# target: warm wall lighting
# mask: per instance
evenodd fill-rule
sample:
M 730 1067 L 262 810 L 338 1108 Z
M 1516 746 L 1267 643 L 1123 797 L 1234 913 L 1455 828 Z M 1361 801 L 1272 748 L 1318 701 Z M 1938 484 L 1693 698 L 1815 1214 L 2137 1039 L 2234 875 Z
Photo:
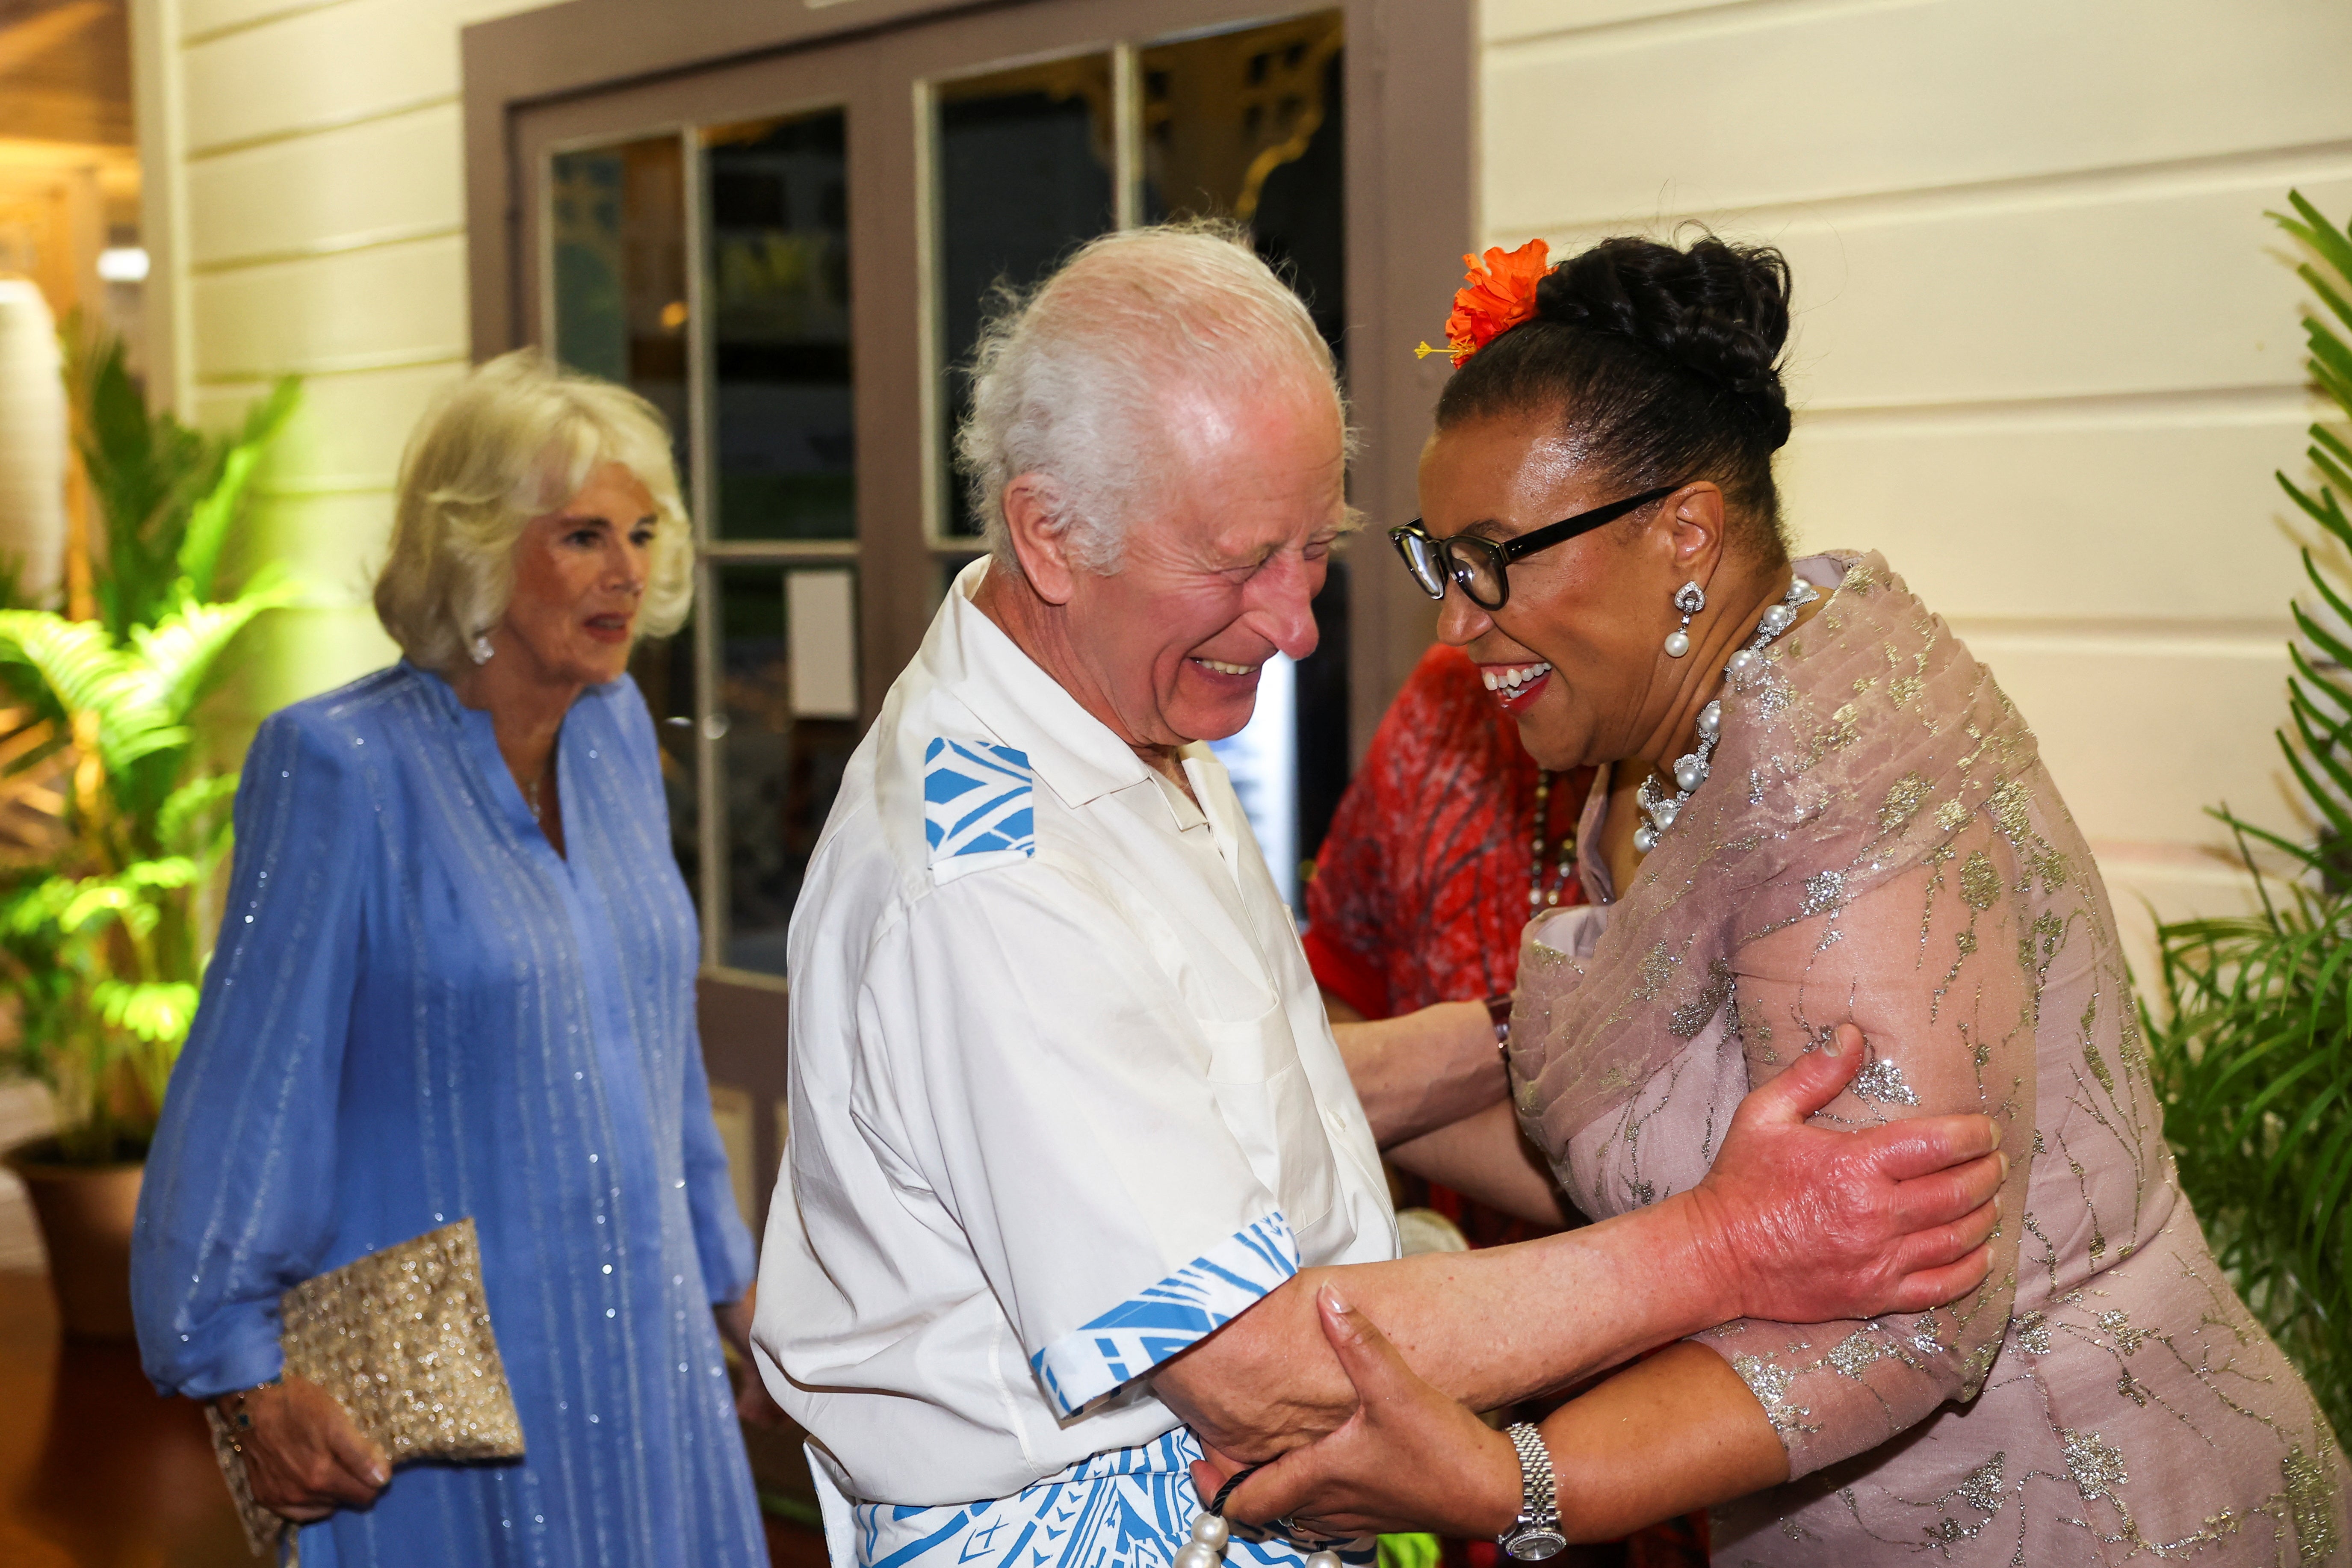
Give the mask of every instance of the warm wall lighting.
M 99 278 L 109 283 L 142 283 L 149 276 L 150 257 L 142 247 L 116 247 L 101 250 L 96 262 Z

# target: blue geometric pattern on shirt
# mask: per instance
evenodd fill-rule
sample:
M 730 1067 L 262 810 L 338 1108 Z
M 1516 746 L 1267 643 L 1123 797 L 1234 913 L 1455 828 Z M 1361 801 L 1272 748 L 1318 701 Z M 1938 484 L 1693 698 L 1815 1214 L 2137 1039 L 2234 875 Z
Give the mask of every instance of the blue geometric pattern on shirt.
M 1030 1363 L 1061 1415 L 1066 1416 L 1195 1343 L 1280 1286 L 1299 1270 L 1299 1250 L 1285 1216 L 1276 1210 L 1214 1246 L 1208 1252 L 1036 1352 Z
M 945 859 L 999 851 L 1014 851 L 1034 856 L 1033 772 L 1026 753 L 1010 746 L 933 738 L 925 751 L 925 828 L 933 865 Z
M 1007 1499 L 924 1508 L 857 1503 L 853 1509 L 858 1568 L 1165 1568 L 1190 1538 L 1191 1524 L 1203 1506 L 1190 1479 L 1189 1464 L 1202 1455 L 1189 1428 L 1180 1427 L 1149 1443 L 1092 1457 Z M 1252 1539 L 1236 1531 L 1226 1552 L 1226 1568 L 1300 1568 L 1310 1549 L 1277 1538 Z M 1349 1568 L 1370 1568 L 1375 1543 L 1364 1541 L 1338 1549 Z

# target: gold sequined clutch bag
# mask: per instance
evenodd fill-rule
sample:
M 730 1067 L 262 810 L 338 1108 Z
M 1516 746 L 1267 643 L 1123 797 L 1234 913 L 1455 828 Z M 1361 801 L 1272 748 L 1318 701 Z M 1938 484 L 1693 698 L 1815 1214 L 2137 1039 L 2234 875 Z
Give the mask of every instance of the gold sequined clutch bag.
M 519 1458 L 525 1451 L 520 1420 L 496 1344 L 482 1284 L 476 1227 L 469 1216 L 299 1284 L 281 1298 L 285 1373 L 310 1380 L 332 1394 L 362 1431 L 382 1447 L 394 1467 L 418 1461 L 465 1462 Z M 215 1405 L 206 1404 L 215 1451 L 255 1552 L 273 1561 L 298 1563 L 293 1525 L 252 1500 L 236 1430 Z

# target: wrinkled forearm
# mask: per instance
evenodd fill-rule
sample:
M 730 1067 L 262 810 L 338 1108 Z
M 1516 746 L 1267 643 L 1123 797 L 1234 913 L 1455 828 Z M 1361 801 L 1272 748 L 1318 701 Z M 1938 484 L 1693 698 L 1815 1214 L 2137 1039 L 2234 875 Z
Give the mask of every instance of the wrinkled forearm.
M 1444 1003 L 1389 1020 L 1334 1023 L 1332 1029 L 1377 1143 L 1382 1148 L 1436 1131 L 1507 1099 L 1508 1079 L 1483 1002 Z
M 1256 1460 L 1286 1451 L 1337 1427 L 1353 1408 L 1357 1398 L 1316 1321 L 1314 1292 L 1327 1279 L 1337 1283 L 1350 1303 L 1381 1326 L 1417 1373 L 1475 1410 L 1491 1409 L 1579 1382 L 1648 1350 L 1723 1321 L 1736 1310 L 1717 1256 L 1703 1247 L 1701 1226 L 1687 1202 L 1674 1198 L 1589 1227 L 1510 1247 L 1305 1271 L 1155 1375 L 1154 1390 L 1203 1440 L 1236 1458 Z

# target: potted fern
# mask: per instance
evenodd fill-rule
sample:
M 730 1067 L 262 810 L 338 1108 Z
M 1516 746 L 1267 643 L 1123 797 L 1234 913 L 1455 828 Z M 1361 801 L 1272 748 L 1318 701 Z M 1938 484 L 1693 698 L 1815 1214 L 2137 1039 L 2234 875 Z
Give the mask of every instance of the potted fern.
M 127 1251 L 141 1165 L 173 1064 L 190 1024 L 211 933 L 199 904 L 226 844 L 235 771 L 209 767 L 192 720 L 226 670 L 229 648 L 259 614 L 291 599 L 288 579 L 267 567 L 234 592 L 221 589 L 223 560 L 261 451 L 293 407 L 296 387 L 282 382 L 231 438 L 215 438 L 149 412 L 126 371 L 120 343 L 106 343 L 69 363 L 76 439 L 102 527 L 102 549 L 91 552 L 88 618 L 0 600 L 0 784 L 49 809 L 52 828 L 0 867 L 0 993 L 13 999 L 16 1066 L 48 1087 L 58 1109 L 56 1132 L 7 1156 L 32 1192 L 67 1331 L 99 1336 L 128 1335 Z
M 2214 813 L 2231 831 L 2262 902 L 2259 916 L 2166 924 L 2158 928 L 2160 1006 L 2144 1010 L 2152 1067 L 2182 1180 L 2221 1261 L 2271 1333 L 2299 1366 L 2339 1434 L 2352 1422 L 2352 891 L 2347 891 L 2352 806 L 2352 592 L 2338 590 L 2308 547 L 2302 559 L 2314 598 L 2292 607 L 2300 639 L 2291 644 L 2290 723 L 2278 739 L 2320 831 L 2308 844 L 2264 830 L 2220 807 Z M 2352 231 L 2336 226 L 2299 193 L 2290 193 L 2292 214 L 2269 214 L 2315 258 L 2298 269 L 2326 308 L 2306 316 L 2310 367 L 2318 388 L 2349 418 L 2352 406 Z M 2280 473 L 2284 491 L 2336 546 L 2352 552 L 2352 444 L 2324 424 L 2313 425 L 2308 455 L 2323 482 L 2308 491 Z M 2254 863 L 2256 843 L 2285 858 L 2289 876 L 2266 879 Z

